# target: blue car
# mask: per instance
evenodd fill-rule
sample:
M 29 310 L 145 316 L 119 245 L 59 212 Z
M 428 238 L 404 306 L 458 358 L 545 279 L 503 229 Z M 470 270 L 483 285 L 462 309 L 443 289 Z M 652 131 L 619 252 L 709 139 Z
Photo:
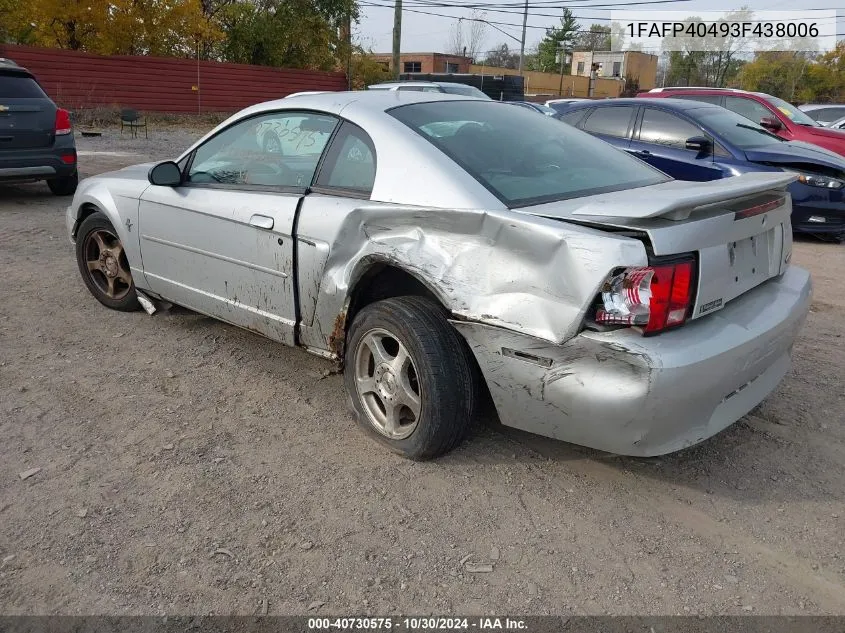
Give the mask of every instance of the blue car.
M 600 102 L 575 102 L 559 110 L 561 120 L 592 134 L 635 156 L 679 180 L 708 181 L 758 171 L 791 171 L 798 174 L 798 180 L 789 186 L 793 204 L 792 221 L 794 231 L 828 236 L 840 242 L 845 236 L 845 158 L 817 146 L 797 141 L 786 141 L 745 118 L 719 106 L 702 102 L 673 99 L 614 99 Z

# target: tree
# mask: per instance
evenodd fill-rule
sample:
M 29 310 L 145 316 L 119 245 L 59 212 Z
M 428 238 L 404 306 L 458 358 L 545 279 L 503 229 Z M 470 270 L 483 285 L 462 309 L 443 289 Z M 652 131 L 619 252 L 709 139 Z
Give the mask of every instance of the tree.
M 389 80 L 391 78 L 391 74 L 387 65 L 374 59 L 372 51 L 366 51 L 359 45 L 353 46 L 353 54 L 350 72 L 352 88 L 360 91 L 370 85 Z
M 486 25 L 482 18 L 484 14 L 474 10 L 471 15 L 471 18 L 467 19 L 469 25 L 464 25 L 464 19 L 460 18 L 456 20 L 450 32 L 446 50 L 449 54 L 466 56 L 475 60 L 481 49 L 486 29 Z
M 519 62 L 519 54 L 511 51 L 506 43 L 502 43 L 488 53 L 484 61 L 485 65 L 493 67 L 513 69 L 517 69 Z
M 26 4 L 20 3 L 10 16 L 5 36 L 8 41 L 105 54 L 140 54 L 174 56 L 192 55 L 198 41 L 218 37 L 223 34 L 203 15 L 200 0 L 170 0 L 166 2 L 159 0 L 32 0 Z
M 348 0 L 262 0 L 262 2 L 238 2 L 227 6 L 218 14 L 225 37 L 221 47 L 220 56 L 225 61 L 262 65 L 311 68 L 329 70 L 339 67 L 345 68 L 348 48 L 340 37 L 339 28 L 349 14 L 353 20 L 358 18 L 357 6 Z
M 544 37 L 538 45 L 537 58 L 537 69 L 546 72 L 556 72 L 559 62 L 559 55 L 572 50 L 576 35 L 579 29 L 579 24 L 569 8 L 564 8 L 560 20 L 560 26 L 547 29 Z M 563 70 L 566 74 L 566 66 Z
M 709 35 L 703 38 L 694 38 L 684 35 L 664 40 L 664 51 L 669 51 L 669 64 L 666 74 L 666 85 L 690 85 L 723 87 L 737 76 L 747 54 L 748 38 L 726 37 Z M 744 8 L 730 12 L 716 23 L 749 22 L 754 17 L 748 9 Z M 689 25 L 701 22 L 700 18 L 694 17 L 684 23 Z
M 92 52 L 102 54 L 130 54 L 192 57 L 268 65 L 332 70 L 346 67 L 351 52 L 349 44 L 339 31 L 349 21 L 358 19 L 357 0 L 26 0 L 0 0 L 0 37 L 3 41 Z
M 574 50 L 581 51 L 607 51 L 611 50 L 611 27 L 598 24 L 591 24 L 589 31 L 576 33 L 574 40 Z
M 797 51 L 763 51 L 756 54 L 754 60 L 748 63 L 742 68 L 738 79 L 741 87 L 748 90 L 764 92 L 780 97 L 788 101 L 794 100 L 797 91 L 804 77 L 810 63 L 809 55 L 805 52 Z

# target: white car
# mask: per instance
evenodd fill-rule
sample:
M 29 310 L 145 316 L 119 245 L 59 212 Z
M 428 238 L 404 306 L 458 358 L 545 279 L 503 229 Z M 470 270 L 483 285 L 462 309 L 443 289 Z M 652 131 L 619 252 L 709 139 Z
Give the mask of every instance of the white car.
M 799 109 L 824 126 L 831 127 L 833 122 L 837 121 L 845 116 L 845 104 L 802 104 Z

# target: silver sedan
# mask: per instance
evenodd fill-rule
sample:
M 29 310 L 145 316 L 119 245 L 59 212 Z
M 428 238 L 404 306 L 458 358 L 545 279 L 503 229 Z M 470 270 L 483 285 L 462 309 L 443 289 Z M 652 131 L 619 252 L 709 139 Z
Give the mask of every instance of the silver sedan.
M 791 264 L 790 174 L 751 174 L 703 184 L 677 181 L 607 144 L 558 121 L 500 103 L 432 93 L 377 91 L 303 95 L 249 107 L 228 119 L 173 161 L 136 166 L 84 180 L 67 212 L 67 224 L 83 280 L 95 298 L 110 309 L 154 311 L 160 300 L 180 305 L 340 363 L 353 412 L 363 428 L 392 449 L 414 460 L 439 456 L 459 444 L 484 403 L 491 402 L 502 424 L 620 454 L 655 455 L 679 450 L 712 436 L 751 410 L 773 390 L 789 370 L 792 344 L 810 306 L 809 273 Z

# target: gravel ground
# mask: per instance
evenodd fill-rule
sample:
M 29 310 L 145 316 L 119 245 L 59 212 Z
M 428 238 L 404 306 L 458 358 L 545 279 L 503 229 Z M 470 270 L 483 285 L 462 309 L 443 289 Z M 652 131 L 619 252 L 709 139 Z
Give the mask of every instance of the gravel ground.
M 185 310 L 124 314 L 103 309 L 83 288 L 63 226 L 67 199 L 52 198 L 43 184 L 0 188 L 0 539 L 0 610 L 6 614 L 342 614 L 346 613 L 699 614 L 845 614 L 845 442 L 843 246 L 799 239 L 792 260 L 812 270 L 816 286 L 814 305 L 795 349 L 795 369 L 757 411 L 703 445 L 654 460 L 621 458 L 517 432 L 477 429 L 469 443 L 434 463 L 411 463 L 391 454 L 359 433 L 345 408 L 341 376 L 325 376 L 326 362 Z M 112 130 L 100 139 L 79 139 L 80 163 L 85 176 L 131 163 L 177 156 L 202 130 L 154 129 L 149 140 L 122 138 Z M 493 571 L 472 574 L 470 564 L 490 562 Z

